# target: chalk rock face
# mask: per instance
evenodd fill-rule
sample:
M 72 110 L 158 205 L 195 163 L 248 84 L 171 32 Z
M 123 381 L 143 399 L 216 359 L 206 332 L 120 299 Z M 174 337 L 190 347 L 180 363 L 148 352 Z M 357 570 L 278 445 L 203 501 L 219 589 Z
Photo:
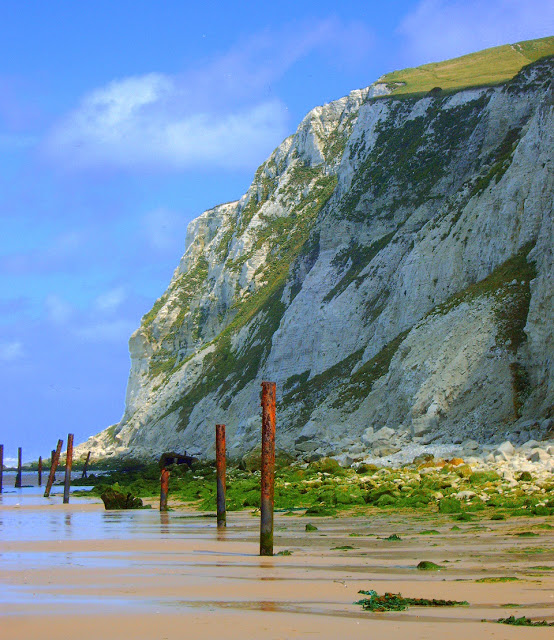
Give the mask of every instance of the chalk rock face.
M 379 432 L 393 448 L 401 436 L 503 442 L 522 423 L 529 438 L 538 437 L 541 424 L 551 424 L 554 408 L 554 253 L 554 113 L 552 84 L 554 62 L 547 57 L 528 66 L 506 85 L 426 95 L 387 96 L 387 86 L 380 83 L 313 110 L 257 170 L 252 184 L 242 199 L 207 210 L 189 225 L 185 252 L 169 285 L 130 339 L 131 367 L 123 419 L 80 446 L 99 455 L 155 455 L 173 449 L 213 456 L 215 423 L 226 423 L 229 455 L 239 457 L 259 443 L 260 381 L 277 382 L 277 445 L 294 453 L 295 443 L 310 442 L 310 452 L 339 453 L 343 441 L 370 447 Z

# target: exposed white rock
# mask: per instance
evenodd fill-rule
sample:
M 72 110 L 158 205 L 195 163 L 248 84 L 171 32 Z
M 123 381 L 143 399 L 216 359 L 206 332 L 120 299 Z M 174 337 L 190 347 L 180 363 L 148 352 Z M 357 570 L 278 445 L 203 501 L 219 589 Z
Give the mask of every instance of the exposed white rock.
M 500 443 L 508 438 L 515 444 L 526 438 L 550 439 L 554 401 L 554 213 L 554 109 L 549 88 L 554 63 L 545 60 L 521 72 L 517 86 L 466 90 L 438 98 L 373 99 L 389 90 L 380 83 L 313 110 L 260 167 L 247 193 L 238 201 L 214 207 L 189 224 L 184 254 L 166 291 L 130 339 L 131 367 L 123 419 L 77 448 L 76 454 L 153 456 L 170 449 L 213 455 L 213 424 L 226 423 L 230 456 L 239 457 L 259 442 L 259 383 L 263 378 L 277 382 L 277 440 L 280 448 L 307 454 L 342 454 L 342 463 L 359 455 L 366 461 L 378 460 L 368 446 L 381 441 L 383 461 L 413 460 L 418 451 L 432 450 L 438 455 L 457 453 L 471 460 L 525 470 L 532 454 L 549 474 L 550 454 L 543 444 L 527 443 L 515 452 Z M 486 441 L 497 443 L 490 450 L 481 449 Z

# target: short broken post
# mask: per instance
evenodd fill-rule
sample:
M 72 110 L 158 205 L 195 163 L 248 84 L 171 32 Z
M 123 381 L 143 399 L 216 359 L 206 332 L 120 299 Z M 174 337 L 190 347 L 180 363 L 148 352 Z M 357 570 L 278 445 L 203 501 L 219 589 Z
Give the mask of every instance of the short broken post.
M 86 460 L 85 460 L 84 464 L 81 478 L 87 478 L 87 470 L 91 454 L 90 450 L 87 454 Z
M 160 484 L 161 482 L 160 497 L 160 512 L 168 511 L 168 507 L 167 503 L 168 497 L 169 479 L 170 473 L 165 467 L 161 471 Z
M 56 450 L 52 452 L 51 466 L 49 476 L 45 490 L 44 497 L 49 497 L 53 482 L 55 478 L 55 472 L 57 468 L 61 451 L 63 444 L 63 440 L 59 439 L 58 441 Z
M 65 474 L 63 503 L 68 505 L 69 501 L 70 492 L 71 476 L 72 465 L 73 455 L 73 444 L 74 434 L 68 434 L 68 442 L 66 456 Z
M 20 446 L 18 449 L 18 463 L 16 476 L 15 483 L 15 488 L 21 488 L 22 484 L 22 449 Z
M 262 410 L 262 436 L 261 459 L 261 512 L 260 535 L 260 556 L 273 556 L 273 550 L 274 482 L 275 452 L 276 390 L 276 383 L 263 381 L 262 386 L 261 402 Z
M 216 459 L 217 481 L 217 527 L 220 528 L 226 527 L 226 454 L 225 431 L 225 425 L 221 424 L 216 424 Z
M 40 455 L 38 461 L 38 466 L 37 471 L 38 469 L 38 486 L 41 487 L 42 483 L 42 468 L 43 470 L 42 458 Z
M 2 494 L 3 490 L 3 459 L 4 445 L 0 443 L 0 494 Z

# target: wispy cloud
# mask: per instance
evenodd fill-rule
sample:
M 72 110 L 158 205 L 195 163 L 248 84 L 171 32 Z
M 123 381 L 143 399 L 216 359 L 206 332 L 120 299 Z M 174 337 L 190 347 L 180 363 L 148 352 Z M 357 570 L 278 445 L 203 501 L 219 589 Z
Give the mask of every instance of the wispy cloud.
M 77 108 L 61 119 L 48 135 L 43 150 L 50 159 L 67 169 L 96 169 L 100 168 L 178 170 L 208 165 L 225 169 L 251 167 L 262 159 L 287 134 L 287 111 L 282 101 L 272 93 L 271 85 L 300 59 L 314 52 L 332 58 L 337 64 L 355 64 L 366 55 L 374 39 L 362 23 L 344 23 L 337 20 L 325 20 L 301 27 L 264 32 L 244 41 L 224 54 L 197 67 L 179 74 L 150 73 L 140 76 L 118 79 L 85 95 Z
M 133 331 L 137 328 L 135 323 L 131 321 L 123 319 L 116 319 L 108 321 L 101 321 L 89 324 L 76 328 L 74 332 L 76 336 L 90 342 L 126 342 Z
M 0 362 L 12 362 L 21 359 L 24 355 L 23 344 L 18 341 L 13 341 L 9 342 L 0 342 Z
M 421 0 L 415 9 L 405 17 L 398 28 L 398 33 L 405 39 L 406 53 L 418 64 L 466 54 L 483 48 L 551 35 L 554 33 L 554 4 L 549 0 L 534 0 L 530 2 L 521 2 L 521 0 L 490 0 L 486 2 L 479 0 Z
M 94 304 L 98 311 L 103 312 L 111 313 L 119 309 L 126 297 L 125 291 L 123 287 L 118 287 L 103 293 L 97 297 Z
M 71 319 L 74 314 L 75 310 L 72 305 L 57 294 L 49 294 L 45 300 L 45 306 L 48 318 L 54 325 L 64 325 Z

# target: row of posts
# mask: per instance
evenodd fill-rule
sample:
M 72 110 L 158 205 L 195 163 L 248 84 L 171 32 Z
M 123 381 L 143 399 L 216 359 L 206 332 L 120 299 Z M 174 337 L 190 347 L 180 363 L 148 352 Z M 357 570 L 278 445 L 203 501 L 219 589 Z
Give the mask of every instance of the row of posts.
M 272 382 L 262 382 L 261 404 L 262 410 L 261 480 L 260 537 L 260 556 L 273 556 L 273 542 L 275 455 L 276 401 L 276 384 Z M 226 458 L 225 425 L 218 423 L 215 427 L 216 441 L 216 457 L 217 511 L 216 515 L 218 528 L 226 527 Z M 167 505 L 169 481 L 169 471 L 163 467 L 161 471 L 160 506 L 160 511 L 167 511 Z
M 73 458 L 73 446 L 74 434 L 68 434 L 68 442 L 66 456 L 64 487 L 63 503 L 69 503 L 72 464 Z M 63 440 L 59 439 L 57 445 L 56 449 L 51 451 L 51 463 L 49 475 L 44 493 L 44 497 L 49 497 L 59 463 Z M 22 488 L 22 448 L 18 447 L 18 460 L 15 484 L 15 488 Z M 0 495 L 3 491 L 3 469 L 4 445 L 0 444 Z M 42 457 L 38 458 L 38 486 L 42 487 L 42 476 L 43 466 Z M 83 479 L 87 477 L 87 469 L 90 459 L 91 452 L 88 452 L 84 465 L 82 475 Z

